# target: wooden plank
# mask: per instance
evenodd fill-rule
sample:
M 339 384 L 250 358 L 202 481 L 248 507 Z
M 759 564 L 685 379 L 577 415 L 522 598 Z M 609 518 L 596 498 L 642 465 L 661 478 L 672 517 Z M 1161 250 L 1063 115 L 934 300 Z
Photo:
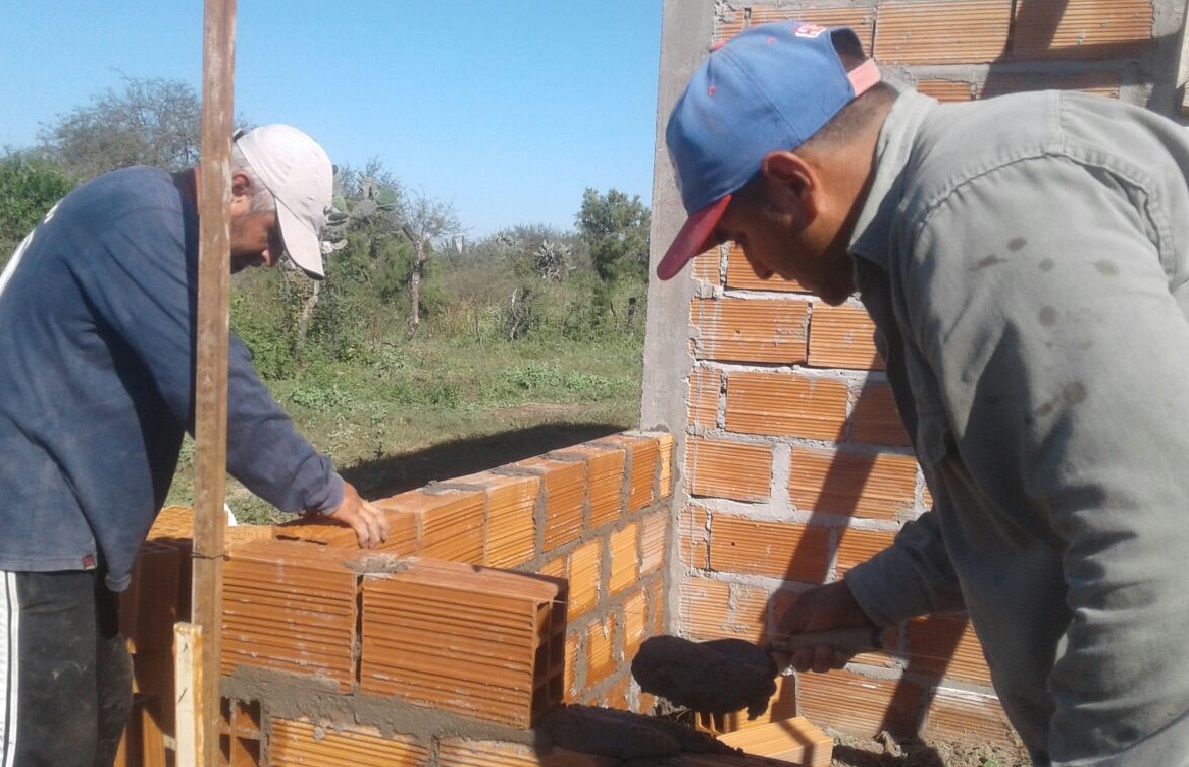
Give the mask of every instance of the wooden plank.
M 202 102 L 202 140 L 199 193 L 200 236 L 196 378 L 194 564 L 191 620 L 202 633 L 194 693 L 195 760 L 178 763 L 215 766 L 218 759 L 220 620 L 220 601 L 225 518 L 223 506 L 226 447 L 229 250 L 230 157 L 234 110 L 234 53 L 236 0 L 205 0 Z
M 203 710 L 200 657 L 203 651 L 203 635 L 201 627 L 191 623 L 178 622 L 174 627 L 174 654 L 175 674 L 174 703 L 176 715 L 175 752 L 175 765 L 200 765 L 198 749 L 200 745 L 197 737 L 196 726 L 200 721 L 199 713 Z M 213 754 L 218 754 L 217 746 Z

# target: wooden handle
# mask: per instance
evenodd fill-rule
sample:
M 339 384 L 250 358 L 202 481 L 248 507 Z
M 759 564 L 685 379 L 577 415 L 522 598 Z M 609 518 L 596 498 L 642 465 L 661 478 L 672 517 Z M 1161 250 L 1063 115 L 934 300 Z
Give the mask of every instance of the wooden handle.
M 781 652 L 787 652 L 804 647 L 811 647 L 822 644 L 842 649 L 878 649 L 882 647 L 880 632 L 878 628 L 840 628 L 817 632 L 807 632 L 793 635 L 782 641 L 774 641 L 771 645 L 771 649 Z

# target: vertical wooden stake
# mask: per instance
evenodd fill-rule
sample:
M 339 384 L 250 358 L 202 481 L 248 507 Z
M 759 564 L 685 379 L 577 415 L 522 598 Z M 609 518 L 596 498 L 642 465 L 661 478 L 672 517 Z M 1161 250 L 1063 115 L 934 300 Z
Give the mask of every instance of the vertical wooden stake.
M 197 713 L 203 710 L 201 667 L 200 659 L 203 651 L 202 628 L 190 623 L 179 623 L 174 625 L 174 657 L 176 750 L 174 764 L 179 765 L 199 765 L 196 725 L 199 721 Z
M 224 549 L 224 486 L 226 451 L 229 248 L 230 159 L 234 108 L 235 0 L 205 0 L 202 96 L 202 136 L 199 196 L 200 241 L 198 283 L 195 443 L 195 511 L 192 621 L 201 632 L 200 652 L 196 654 L 198 669 L 194 691 L 195 759 L 187 764 L 212 767 L 218 764 L 220 711 L 219 678 L 221 646 L 220 600 Z

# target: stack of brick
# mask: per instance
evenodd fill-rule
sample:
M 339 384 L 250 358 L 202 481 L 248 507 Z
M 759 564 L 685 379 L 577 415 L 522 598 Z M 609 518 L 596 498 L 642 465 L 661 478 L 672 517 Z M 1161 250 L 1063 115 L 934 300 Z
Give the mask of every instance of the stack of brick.
M 690 639 L 766 638 L 792 595 L 809 585 L 832 581 L 889 544 L 899 527 L 929 508 L 931 500 L 896 412 L 883 368 L 872 341 L 874 329 L 858 302 L 830 308 L 793 281 L 758 279 L 737 247 L 730 243 L 695 258 L 690 279 L 680 278 L 649 294 L 652 341 L 646 346 L 645 388 L 668 392 L 686 386 L 685 417 L 666 401 L 645 402 L 644 418 L 678 432 L 677 459 L 685 470 L 675 491 L 683 572 L 675 574 L 680 612 L 671 621 Z M 720 41 L 754 25 L 785 18 L 854 28 L 887 75 L 944 101 L 972 100 L 1010 91 L 1051 87 L 1076 88 L 1175 114 L 1183 7 L 1163 0 L 1072 0 L 1060 3 L 1019 0 L 816 2 L 727 2 L 668 0 L 662 69 L 662 97 L 680 87 L 706 48 L 703 29 Z M 912 621 L 901 629 L 891 652 L 864 653 L 838 673 L 785 679 L 775 701 L 783 713 L 802 713 L 817 725 L 863 736 L 888 731 L 945 739 L 973 732 L 989 740 L 1010 740 L 1010 730 L 991 688 L 981 649 L 962 616 Z M 646 351 L 672 345 L 673 324 L 688 311 L 688 366 L 650 361 Z M 673 231 L 684 218 L 678 199 L 659 199 L 653 222 Z
M 341 526 L 300 521 L 276 527 L 228 527 L 228 558 L 223 572 L 223 763 L 236 767 L 309 763 L 332 764 L 486 765 L 603 764 L 593 757 L 549 753 L 532 729 L 542 715 L 563 702 L 649 712 L 655 702 L 633 685 L 628 664 L 640 642 L 665 628 L 664 567 L 669 531 L 672 439 L 668 434 L 627 432 L 377 501 L 390 522 L 391 535 L 377 550 L 358 550 L 353 531 Z M 171 508 L 163 511 L 141 556 L 132 595 L 154 593 L 155 602 L 126 598 L 125 628 L 138 666 L 162 645 L 168 650 L 168 626 L 189 611 L 190 510 Z M 145 707 L 152 732 L 143 736 L 140 716 L 126 738 L 123 764 L 164 764 L 173 721 L 159 722 L 166 706 Z M 169 669 L 145 665 L 154 690 L 170 691 Z M 490 760 L 458 756 L 482 741 L 493 754 Z M 520 763 L 506 755 L 533 752 Z

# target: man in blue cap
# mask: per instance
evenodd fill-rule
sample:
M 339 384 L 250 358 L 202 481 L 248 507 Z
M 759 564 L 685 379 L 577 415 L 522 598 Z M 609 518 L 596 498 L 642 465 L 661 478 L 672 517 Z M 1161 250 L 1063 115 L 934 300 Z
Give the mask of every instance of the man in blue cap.
M 983 645 L 1000 701 L 1039 765 L 1189 765 L 1189 566 L 1189 428 L 1189 145 L 1189 132 L 1166 118 L 1127 104 L 1076 93 L 1049 91 L 944 107 L 919 93 L 882 83 L 852 30 L 783 22 L 750 28 L 707 57 L 677 102 L 667 127 L 667 142 L 689 218 L 657 268 L 661 279 L 673 278 L 698 252 L 735 240 L 758 275 L 793 278 L 831 305 L 859 296 L 874 321 L 887 375 L 934 499 L 934 509 L 903 528 L 891 547 L 834 582 L 805 591 L 777 622 L 782 634 L 849 626 L 890 627 L 917 615 L 966 610 Z M 824 672 L 849 660 L 846 649 L 820 646 L 792 654 L 794 668 Z

